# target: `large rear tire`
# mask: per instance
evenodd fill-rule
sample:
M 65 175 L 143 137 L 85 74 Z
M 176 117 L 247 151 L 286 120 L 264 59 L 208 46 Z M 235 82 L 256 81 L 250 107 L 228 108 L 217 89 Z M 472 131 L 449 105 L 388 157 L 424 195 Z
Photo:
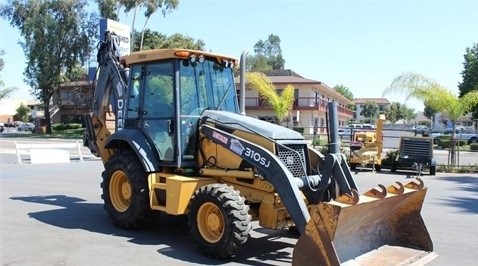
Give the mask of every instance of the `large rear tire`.
M 220 259 L 228 258 L 234 256 L 244 246 L 248 239 L 251 228 L 251 217 L 248 212 L 250 207 L 245 204 L 244 198 L 240 196 L 239 192 L 225 184 L 211 184 L 202 187 L 196 191 L 189 206 L 188 223 L 191 235 L 200 250 L 206 255 L 213 258 Z
M 108 217 L 118 226 L 126 229 L 141 228 L 145 228 L 151 225 L 159 213 L 155 212 L 150 209 L 149 200 L 149 192 L 147 180 L 147 175 L 143 168 L 134 151 L 119 151 L 114 154 L 105 166 L 105 170 L 102 175 L 103 179 L 101 186 L 103 190 L 104 209 L 107 211 Z

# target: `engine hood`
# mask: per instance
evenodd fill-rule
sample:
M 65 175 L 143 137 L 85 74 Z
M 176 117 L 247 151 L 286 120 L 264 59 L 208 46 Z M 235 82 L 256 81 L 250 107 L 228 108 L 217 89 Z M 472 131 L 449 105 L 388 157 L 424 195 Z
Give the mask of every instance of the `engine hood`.
M 304 140 L 303 136 L 299 132 L 274 124 L 254 118 L 239 114 L 224 111 L 206 110 L 201 114 L 202 117 L 206 117 L 210 118 L 223 125 L 234 129 L 251 132 L 255 132 L 268 138 L 276 140 Z

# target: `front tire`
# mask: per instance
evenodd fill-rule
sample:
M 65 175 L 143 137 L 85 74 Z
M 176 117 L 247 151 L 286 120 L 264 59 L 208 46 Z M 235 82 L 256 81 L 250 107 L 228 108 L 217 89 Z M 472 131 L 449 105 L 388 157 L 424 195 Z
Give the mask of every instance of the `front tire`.
M 396 172 L 397 168 L 396 162 L 393 161 L 391 165 L 391 171 L 392 173 Z
M 228 258 L 233 256 L 244 246 L 248 239 L 251 228 L 251 217 L 248 212 L 250 207 L 245 204 L 244 198 L 240 196 L 238 191 L 225 184 L 211 184 L 202 187 L 196 191 L 189 206 L 188 223 L 191 235 L 201 252 L 210 257 L 220 259 Z
M 432 176 L 436 175 L 436 166 L 430 166 L 430 170 L 429 168 L 430 172 L 430 175 L 434 175 Z
M 102 175 L 103 179 L 101 186 L 103 190 L 104 209 L 107 211 L 108 217 L 118 226 L 125 229 L 142 228 L 149 227 L 154 221 L 158 213 L 150 209 L 149 200 L 149 192 L 147 180 L 147 175 L 143 168 L 134 151 L 117 151 L 105 166 L 105 170 Z

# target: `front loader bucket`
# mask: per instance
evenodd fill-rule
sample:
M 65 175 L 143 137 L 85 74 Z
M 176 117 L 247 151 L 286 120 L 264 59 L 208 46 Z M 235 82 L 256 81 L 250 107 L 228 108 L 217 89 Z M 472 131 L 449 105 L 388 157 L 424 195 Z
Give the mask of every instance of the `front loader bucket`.
M 399 188 L 391 186 L 387 189 L 380 185 L 381 190 L 373 189 L 360 196 L 355 195 L 356 200 L 348 203 L 342 200 L 318 204 L 316 209 L 311 212 L 311 218 L 297 243 L 293 253 L 293 265 L 424 265 L 438 256 L 433 252 L 433 244 L 420 214 L 426 191 L 421 180 L 419 184 L 412 182 L 404 186 L 397 182 Z

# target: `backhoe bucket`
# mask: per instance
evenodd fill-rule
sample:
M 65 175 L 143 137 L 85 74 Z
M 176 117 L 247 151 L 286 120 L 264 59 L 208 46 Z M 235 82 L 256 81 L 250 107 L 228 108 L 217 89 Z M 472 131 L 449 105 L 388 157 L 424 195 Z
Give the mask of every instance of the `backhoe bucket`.
M 426 191 L 422 181 L 418 179 L 419 184 L 412 182 L 404 186 L 397 182 L 399 187 L 391 186 L 387 189 L 379 184 L 380 189 L 373 189 L 358 197 L 358 194 L 348 196 L 348 203 L 340 198 L 335 201 L 318 204 L 315 209 L 311 211 L 311 218 L 297 243 L 293 253 L 293 265 L 424 265 L 438 256 L 433 252 L 433 244 L 420 214 Z

